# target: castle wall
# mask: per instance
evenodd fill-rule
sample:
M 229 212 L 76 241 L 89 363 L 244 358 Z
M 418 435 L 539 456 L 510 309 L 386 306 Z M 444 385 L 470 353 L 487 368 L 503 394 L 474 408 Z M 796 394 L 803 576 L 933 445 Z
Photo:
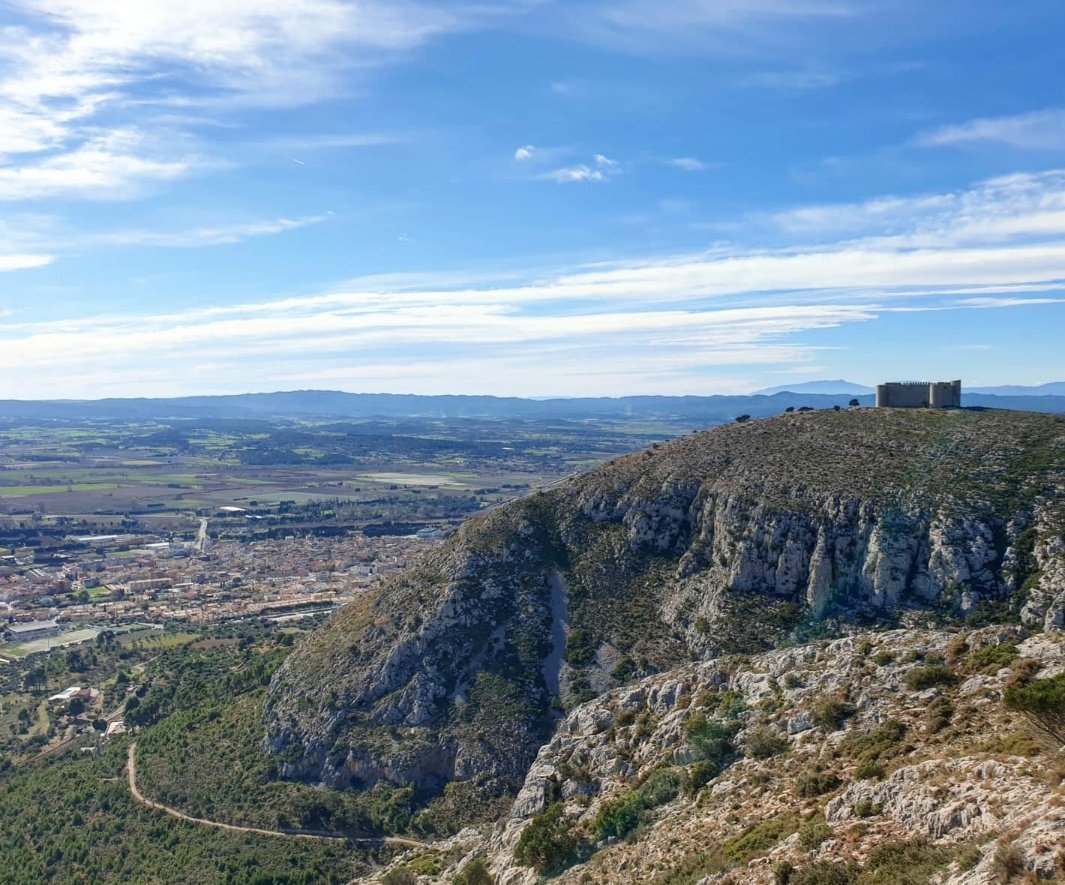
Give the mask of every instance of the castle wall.
M 912 382 L 890 383 L 878 385 L 876 389 L 876 406 L 882 408 L 956 408 L 961 406 L 961 380 L 947 382 Z

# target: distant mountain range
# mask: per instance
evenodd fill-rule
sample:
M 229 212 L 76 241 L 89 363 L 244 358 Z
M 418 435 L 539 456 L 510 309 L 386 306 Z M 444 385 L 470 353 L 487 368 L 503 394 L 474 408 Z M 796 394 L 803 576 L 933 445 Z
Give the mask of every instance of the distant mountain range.
M 875 388 L 841 379 L 808 381 L 766 388 L 755 391 L 755 395 L 772 395 L 783 392 L 835 395 L 840 394 L 854 395 L 875 394 Z M 963 393 L 996 395 L 997 396 L 1065 396 L 1065 381 L 1060 382 L 1051 382 L 1036 386 L 1012 385 L 966 387 L 963 383 Z
M 142 398 L 89 400 L 0 401 L 0 419 L 11 421 L 77 421 L 92 420 L 137 421 L 170 419 L 241 418 L 408 418 L 578 420 L 589 418 L 604 420 L 677 420 L 693 422 L 693 427 L 729 421 L 743 414 L 761 418 L 781 413 L 786 408 L 846 406 L 855 396 L 864 407 L 874 403 L 871 393 L 786 391 L 769 394 L 697 396 L 646 396 L 550 399 L 536 400 L 513 397 L 370 394 L 307 390 L 286 392 L 151 399 Z M 1004 391 L 1031 390 L 1040 394 L 990 394 L 964 390 L 964 405 L 1052 413 L 1065 413 L 1065 394 L 1043 394 L 1045 388 L 1065 389 L 1065 382 L 1034 388 L 1000 388 Z M 845 382 L 816 382 L 827 384 L 849 384 Z
M 772 395 L 784 392 L 833 395 L 848 395 L 853 396 L 875 393 L 875 388 L 847 381 L 842 379 L 836 380 L 819 380 L 795 383 L 766 388 L 755 391 L 755 395 Z

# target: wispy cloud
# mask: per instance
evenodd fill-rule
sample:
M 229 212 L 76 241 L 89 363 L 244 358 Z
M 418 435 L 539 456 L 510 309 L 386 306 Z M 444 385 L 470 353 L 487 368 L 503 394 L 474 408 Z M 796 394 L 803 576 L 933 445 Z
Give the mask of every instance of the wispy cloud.
M 694 157 L 681 157 L 677 158 L 673 158 L 667 161 L 668 165 L 687 172 L 700 172 L 705 171 L 711 167 L 708 164 Z
M 618 162 L 602 154 L 595 154 L 590 164 L 580 164 L 559 168 L 545 173 L 542 178 L 559 183 L 590 182 L 602 182 L 613 176 L 620 174 L 621 168 Z
M 522 7 L 505 2 L 492 7 L 471 3 L 440 4 L 423 0 L 366 0 L 357 4 L 335 0 L 257 0 L 193 0 L 145 3 L 138 0 L 11 0 L 21 23 L 4 28 L 0 40 L 0 191 L 1 199 L 32 199 L 59 194 L 82 198 L 113 198 L 137 193 L 146 182 L 177 178 L 196 168 L 195 156 L 176 156 L 166 146 L 182 119 L 211 120 L 228 105 L 289 106 L 311 103 L 335 92 L 353 71 L 388 60 L 441 34 L 465 30 Z M 318 138 L 318 147 L 364 145 L 362 138 L 343 135 Z
M 0 254 L 0 272 L 30 269 L 46 266 L 54 260 L 54 256 L 39 254 Z M 0 317 L 5 316 L 4 312 L 0 312 Z
M 971 120 L 960 124 L 942 127 L 919 135 L 917 140 L 919 144 L 928 147 L 952 146 L 984 142 L 995 142 L 1022 149 L 1039 150 L 1060 150 L 1065 147 L 1065 109 L 1053 108 L 1012 116 L 990 117 Z
M 514 161 L 523 162 L 532 160 L 537 151 L 536 146 L 529 144 L 517 148 L 514 154 Z
M 334 217 L 332 212 L 298 218 L 281 218 L 263 221 L 255 221 L 216 227 L 203 227 L 173 232 L 142 230 L 123 230 L 86 235 L 75 239 L 74 246 L 94 245 L 175 247 L 180 248 L 232 244 L 253 238 L 275 235 L 323 223 Z
M 772 222 L 790 237 L 842 236 L 877 238 L 879 244 L 897 247 L 922 248 L 962 244 L 1000 242 L 1023 237 L 1033 239 L 1065 237 L 1065 170 L 1050 170 L 1042 173 L 1020 173 L 986 180 L 964 190 L 899 197 L 883 197 L 863 202 L 806 206 L 773 215 Z
M 165 148 L 144 150 L 147 140 L 144 134 L 134 129 L 119 129 L 90 138 L 71 151 L 22 163 L 0 166 L 0 201 L 25 201 L 58 195 L 87 198 L 120 199 L 138 195 L 151 183 L 175 179 L 184 175 L 197 163 L 191 155 L 173 155 Z
M 973 187 L 978 200 L 956 194 L 880 202 L 863 208 L 890 216 L 901 229 L 906 212 L 917 232 L 782 249 L 729 249 L 518 274 L 484 275 L 473 281 L 446 274 L 357 280 L 322 294 L 163 313 L 27 322 L 0 320 L 0 395 L 26 394 L 25 377 L 53 394 L 74 395 L 88 383 L 128 385 L 128 366 L 136 364 L 146 392 L 170 392 L 163 378 L 177 366 L 211 366 L 210 371 L 182 376 L 184 383 L 211 387 L 223 375 L 229 387 L 276 387 L 330 379 L 350 389 L 546 394 L 552 393 L 693 392 L 715 377 L 718 390 L 744 389 L 747 367 L 817 366 L 824 344 L 812 346 L 808 333 L 870 322 L 890 312 L 1015 309 L 1061 303 L 1065 260 L 1065 220 L 1053 234 L 1032 239 L 1028 223 L 1002 227 L 994 238 L 912 244 L 930 210 L 1008 215 L 1025 189 L 1054 187 L 1053 178 L 1014 177 Z M 830 214 L 830 206 L 793 212 L 790 223 L 814 224 Z M 992 210 L 996 198 L 1007 208 Z
M 816 22 L 850 17 L 855 13 L 851 3 L 831 0 L 675 0 L 665 3 L 648 0 L 612 0 L 571 10 L 567 20 L 567 36 L 596 43 L 627 52 L 685 52 L 734 55 L 749 53 L 754 46 L 778 42 L 784 35 L 781 27 L 803 22 Z

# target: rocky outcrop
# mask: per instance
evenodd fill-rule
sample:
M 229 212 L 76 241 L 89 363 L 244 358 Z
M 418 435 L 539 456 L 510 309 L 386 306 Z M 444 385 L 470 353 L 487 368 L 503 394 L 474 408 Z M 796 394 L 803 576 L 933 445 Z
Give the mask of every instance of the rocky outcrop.
M 541 876 L 515 856 L 522 835 L 549 806 L 561 805 L 567 830 L 584 838 L 584 846 L 554 881 L 561 883 L 729 882 L 771 885 L 784 865 L 797 870 L 825 864 L 849 864 L 856 871 L 897 850 L 909 868 L 929 858 L 927 881 L 960 885 L 1000 882 L 1006 865 L 1016 874 L 1057 881 L 1065 874 L 1065 794 L 1058 748 L 1039 743 L 1001 705 L 1002 688 L 1014 671 L 1047 677 L 1065 671 L 1065 634 L 1027 636 L 1025 629 L 995 627 L 964 634 L 908 630 L 867 634 L 744 658 L 734 656 L 683 667 L 616 690 L 574 709 L 539 752 L 506 819 L 495 826 L 467 831 L 455 846 L 451 868 L 420 879 L 421 885 L 448 881 L 453 872 L 479 856 L 500 885 L 534 885 Z M 605 812 L 662 772 L 689 779 L 700 759 L 691 725 L 699 719 L 729 727 L 736 751 L 717 776 L 645 810 L 627 838 L 595 839 L 596 826 Z M 916 684 L 906 674 L 937 660 L 954 676 L 931 688 Z M 752 735 L 767 729 L 782 740 L 771 756 L 762 759 L 748 749 Z M 828 699 L 847 704 L 836 719 L 826 712 Z M 981 649 L 1006 649 L 999 668 Z M 416 862 L 415 852 L 396 861 L 393 868 Z
M 266 744 L 284 775 L 338 787 L 412 784 L 425 802 L 451 784 L 469 791 L 471 812 L 484 808 L 483 798 L 517 793 L 540 747 L 550 739 L 558 714 L 616 685 L 725 652 L 757 652 L 826 620 L 840 629 L 852 620 L 911 621 L 1019 618 L 1035 629 L 1061 629 L 1065 615 L 1065 514 L 1065 421 L 1054 417 L 1007 413 L 868 411 L 797 414 L 699 433 L 605 465 L 546 493 L 532 495 L 466 524 L 455 537 L 418 566 L 343 611 L 290 657 L 274 678 L 266 710 Z

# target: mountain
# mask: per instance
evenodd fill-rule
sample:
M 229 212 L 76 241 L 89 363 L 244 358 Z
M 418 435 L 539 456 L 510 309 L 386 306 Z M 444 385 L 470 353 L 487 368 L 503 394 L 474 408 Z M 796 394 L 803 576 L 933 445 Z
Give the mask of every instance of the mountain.
M 1065 382 L 1051 382 L 1036 386 L 1011 385 L 969 388 L 962 392 L 980 393 L 1001 396 L 1065 396 Z
M 755 395 L 772 395 L 785 392 L 815 394 L 838 395 L 846 395 L 853 396 L 875 394 L 875 388 L 840 379 L 836 380 L 820 380 L 794 383 L 766 388 L 755 391 Z
M 743 413 L 756 418 L 779 414 L 789 407 L 821 409 L 846 406 L 855 395 L 864 407 L 874 403 L 872 394 L 797 392 L 732 396 L 643 396 L 583 398 L 532 399 L 484 396 L 432 396 L 348 393 L 337 391 L 293 391 L 286 392 L 158 399 L 122 399 L 34 401 L 0 400 L 0 420 L 11 422 L 28 421 L 144 421 L 174 419 L 383 418 L 478 418 L 482 419 L 577 420 L 585 419 L 614 420 L 653 419 L 685 421 L 701 427 L 728 422 Z M 962 391 L 965 406 L 1065 413 L 1065 395 L 991 395 Z
M 612 688 L 727 652 L 749 654 L 857 624 L 984 622 L 1018 618 L 1032 629 L 1061 629 L 1065 616 L 1065 418 L 1002 411 L 832 410 L 785 415 L 698 432 L 606 465 L 469 521 L 447 542 L 412 568 L 341 611 L 293 653 L 273 678 L 264 713 L 265 746 L 282 776 L 335 787 L 387 791 L 411 787 L 433 826 L 453 826 L 495 815 L 521 787 L 538 752 L 564 726 L 559 719 Z

